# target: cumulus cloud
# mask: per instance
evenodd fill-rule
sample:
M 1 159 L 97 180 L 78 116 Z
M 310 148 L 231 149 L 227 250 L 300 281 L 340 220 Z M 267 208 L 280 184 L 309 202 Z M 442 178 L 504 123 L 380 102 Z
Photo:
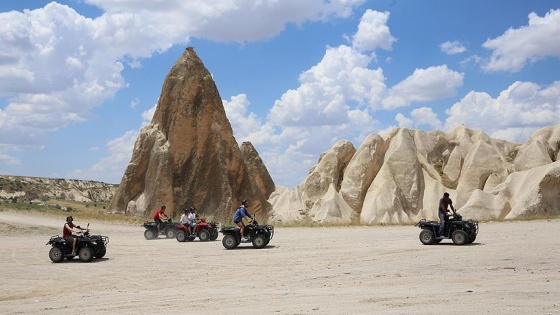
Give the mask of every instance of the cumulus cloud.
M 448 129 L 460 124 L 464 124 L 474 129 L 483 129 L 493 136 L 512 141 L 525 141 L 530 133 L 539 127 L 558 124 L 560 117 L 560 81 L 554 82 L 548 86 L 543 87 L 531 82 L 521 82 L 517 81 L 499 94 L 498 98 L 492 98 L 488 93 L 471 91 L 446 112 L 448 116 L 445 123 Z
M 244 42 L 268 38 L 278 34 L 289 23 L 299 24 L 308 21 L 325 21 L 332 17 L 348 17 L 353 7 L 363 0 L 340 1 L 336 0 L 326 3 L 322 0 L 257 2 L 247 0 L 232 2 L 213 0 L 193 4 L 178 0 L 145 4 L 140 8 L 136 1 L 108 0 L 91 0 L 86 3 L 102 8 L 105 13 L 94 19 L 86 18 L 67 6 L 52 2 L 40 9 L 19 12 L 15 11 L 0 13 L 0 96 L 10 96 L 10 101 L 0 118 L 0 142 L 17 137 L 20 144 L 46 141 L 46 136 L 39 139 L 33 134 L 54 131 L 70 123 L 88 120 L 91 115 L 91 110 L 113 96 L 126 85 L 121 73 L 124 68 L 123 61 L 133 67 L 138 66 L 140 59 L 149 57 L 154 53 L 164 51 L 173 45 L 187 43 L 192 36 L 225 41 Z
M 303 73 L 299 79 L 301 84 L 297 89 L 287 91 L 280 99 L 276 101 L 270 112 L 268 119 L 276 125 L 285 126 L 338 125 L 349 123 L 350 119 L 348 112 L 352 107 L 361 106 L 367 106 L 378 107 L 382 94 L 386 91 L 382 69 L 372 70 L 367 68 L 372 58 L 360 53 L 350 47 L 342 45 L 334 48 L 328 48 L 323 58 L 319 63 Z
M 399 127 L 411 128 L 428 127 L 432 129 L 442 129 L 442 122 L 438 119 L 437 115 L 433 112 L 432 108 L 426 107 L 422 107 L 414 109 L 410 113 L 410 118 L 406 117 L 403 113 L 398 113 L 395 118 L 397 122 Z
M 483 65 L 483 69 L 487 71 L 503 71 L 516 72 L 521 70 L 529 62 L 534 62 L 540 59 L 548 57 L 560 57 L 560 41 L 556 40 L 560 37 L 560 9 L 549 11 L 544 17 L 540 17 L 535 13 L 528 14 L 529 20 L 528 25 L 517 29 L 509 29 L 502 35 L 496 38 L 487 40 L 482 46 L 493 51 L 488 62 Z
M 386 50 L 392 50 L 392 44 L 397 40 L 391 34 L 389 28 L 386 24 L 390 15 L 389 12 L 380 12 L 367 9 L 363 15 L 358 26 L 358 31 L 352 36 L 352 47 L 357 50 L 362 52 L 375 50 L 379 48 Z
M 416 69 L 413 74 L 401 82 L 394 86 L 389 90 L 388 95 L 382 102 L 384 108 L 389 109 L 408 106 L 412 102 L 424 102 L 447 98 L 456 95 L 456 89 L 463 85 L 463 80 L 464 74 L 449 69 L 445 64 L 441 66 L 436 66 L 425 69 Z
M 461 43 L 458 41 L 448 41 L 443 43 L 439 46 L 441 51 L 449 55 L 453 55 L 462 53 L 466 51 L 466 47 Z

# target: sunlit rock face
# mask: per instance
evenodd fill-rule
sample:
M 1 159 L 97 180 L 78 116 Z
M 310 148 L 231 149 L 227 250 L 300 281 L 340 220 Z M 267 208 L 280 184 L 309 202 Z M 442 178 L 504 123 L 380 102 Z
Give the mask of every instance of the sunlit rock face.
M 211 75 L 193 49 L 188 47 L 176 62 L 165 79 L 155 113 L 151 123 L 142 129 L 135 144 L 131 160 L 124 174 L 116 195 L 112 198 L 108 211 L 125 212 L 132 215 L 149 216 L 161 205 L 166 205 L 168 214 L 172 214 L 192 206 L 196 207 L 199 213 L 228 219 L 243 199 L 250 199 L 250 211 L 267 218 L 271 208 L 266 199 L 273 189 L 273 184 L 264 165 L 259 161 L 258 154 L 251 144 L 247 142 L 246 156 L 251 165 L 247 165 L 225 113 L 221 98 Z
M 448 132 L 434 131 L 428 132 L 398 128 L 392 130 L 383 135 L 370 134 L 355 151 L 341 149 L 343 144 L 349 147 L 348 141 L 340 141 L 322 154 L 319 162 L 301 184 L 292 189 L 280 187 L 270 196 L 269 201 L 273 206 L 271 220 L 281 222 L 314 221 L 318 222 L 365 223 L 414 223 L 423 218 L 437 220 L 437 206 L 444 192 L 449 193 L 457 210 L 470 218 L 479 219 L 497 219 L 522 217 L 547 214 L 560 214 L 560 167 L 558 163 L 560 142 L 560 124 L 537 130 L 526 143 L 522 144 L 491 138 L 483 132 L 460 126 Z

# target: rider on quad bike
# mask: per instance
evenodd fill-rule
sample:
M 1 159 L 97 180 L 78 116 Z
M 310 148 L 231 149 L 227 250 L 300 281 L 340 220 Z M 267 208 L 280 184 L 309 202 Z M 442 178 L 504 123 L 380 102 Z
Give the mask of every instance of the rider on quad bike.
M 158 235 L 160 232 L 160 228 L 163 221 L 167 221 L 169 218 L 165 213 L 166 206 L 162 204 L 161 208 L 156 211 L 153 218 L 156 223 Z
M 248 213 L 247 208 L 249 205 L 249 201 L 247 200 L 243 200 L 240 207 L 237 209 L 233 217 L 233 222 L 240 228 L 241 242 L 248 242 L 248 238 L 245 235 L 245 225 L 243 221 L 243 219 L 248 217 L 252 220 L 253 220 L 252 216 Z
M 66 241 L 67 242 L 72 244 L 72 251 L 71 255 L 76 257 L 77 251 L 76 253 L 77 243 L 77 238 L 72 234 L 86 230 L 82 228 L 78 225 L 74 225 L 73 222 L 73 217 L 71 216 L 67 216 L 66 218 L 66 222 L 63 227 L 63 237 Z

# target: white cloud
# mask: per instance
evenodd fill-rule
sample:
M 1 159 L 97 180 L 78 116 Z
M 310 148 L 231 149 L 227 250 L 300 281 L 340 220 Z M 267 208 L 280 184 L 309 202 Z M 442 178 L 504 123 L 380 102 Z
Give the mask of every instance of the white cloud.
M 301 85 L 295 90 L 289 90 L 275 103 L 271 110 L 268 118 L 274 125 L 285 126 L 339 125 L 349 123 L 350 119 L 347 113 L 354 107 L 365 106 L 378 107 L 382 95 L 385 91 L 384 77 L 381 69 L 371 70 L 367 68 L 372 58 L 362 54 L 347 46 L 340 46 L 335 48 L 328 48 L 323 58 L 319 63 L 303 73 L 299 78 Z
M 482 46 L 493 51 L 492 55 L 487 63 L 483 65 L 483 69 L 489 71 L 506 71 L 515 72 L 519 71 L 529 62 L 534 62 L 542 58 L 549 57 L 559 57 L 560 55 L 560 39 L 560 9 L 549 11 L 544 17 L 540 17 L 535 13 L 529 14 L 529 20 L 528 25 L 517 29 L 509 29 L 502 35 L 494 39 L 487 40 Z
M 379 48 L 386 50 L 392 50 L 392 45 L 396 40 L 391 34 L 389 28 L 386 24 L 390 15 L 389 12 L 380 12 L 367 9 L 361 19 L 357 31 L 352 38 L 352 47 L 357 50 L 362 52 L 369 51 L 373 51 Z
M 508 89 L 501 92 L 497 98 L 492 98 L 488 93 L 472 91 L 446 111 L 448 117 L 445 123 L 448 129 L 463 123 L 471 129 L 481 129 L 486 131 L 492 136 L 499 136 L 506 140 L 515 141 L 525 141 L 529 133 L 540 127 L 557 124 L 560 120 L 560 81 L 556 81 L 546 87 L 542 87 L 530 82 L 518 82 L 513 83 Z
M 334 17 L 348 17 L 355 6 L 361 4 L 363 0 L 338 0 L 327 2 L 320 0 L 253 1 L 243 0 L 232 2 L 216 0 L 193 3 L 180 0 L 151 2 L 138 6 L 138 1 L 124 0 L 90 0 L 86 3 L 98 6 L 104 10 L 103 14 L 94 19 L 84 17 L 68 6 L 52 2 L 43 8 L 21 12 L 13 11 L 0 13 L 0 97 L 11 96 L 0 120 L 0 144 L 11 138 L 10 143 L 25 145 L 46 143 L 48 133 L 72 123 L 88 120 L 91 116 L 91 110 L 113 96 L 126 85 L 122 75 L 123 61 L 132 67 L 138 67 L 140 58 L 150 57 L 153 53 L 165 51 L 173 45 L 187 43 L 192 36 L 217 40 L 243 42 L 268 38 L 278 34 L 289 23 L 299 24 L 309 21 L 325 21 Z
M 432 108 L 426 107 L 423 107 L 412 110 L 410 114 L 411 118 L 408 118 L 399 112 L 394 119 L 398 122 L 399 127 L 414 128 L 423 127 L 427 126 L 433 129 L 442 129 L 442 122 L 438 119 L 436 114 L 433 112 Z
M 416 69 L 413 74 L 390 89 L 389 94 L 383 101 L 383 107 L 388 109 L 407 106 L 413 102 L 424 102 L 447 98 L 456 95 L 456 89 L 463 85 L 463 80 L 464 74 L 449 69 L 445 64 L 441 66 L 436 66 L 425 69 Z
M 443 43 L 439 46 L 441 50 L 441 51 L 449 55 L 459 54 L 465 52 L 466 48 L 463 44 L 458 41 L 448 41 Z

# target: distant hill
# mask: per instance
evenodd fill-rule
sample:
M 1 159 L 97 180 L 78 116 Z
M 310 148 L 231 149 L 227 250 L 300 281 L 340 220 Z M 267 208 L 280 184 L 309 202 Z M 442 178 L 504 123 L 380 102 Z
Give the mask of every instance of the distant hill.
M 109 202 L 116 192 L 118 185 L 88 180 L 82 180 L 17 176 L 5 175 L 0 175 L 0 201 L 7 202 L 30 202 L 45 201 L 51 199 L 67 200 L 83 202 Z

